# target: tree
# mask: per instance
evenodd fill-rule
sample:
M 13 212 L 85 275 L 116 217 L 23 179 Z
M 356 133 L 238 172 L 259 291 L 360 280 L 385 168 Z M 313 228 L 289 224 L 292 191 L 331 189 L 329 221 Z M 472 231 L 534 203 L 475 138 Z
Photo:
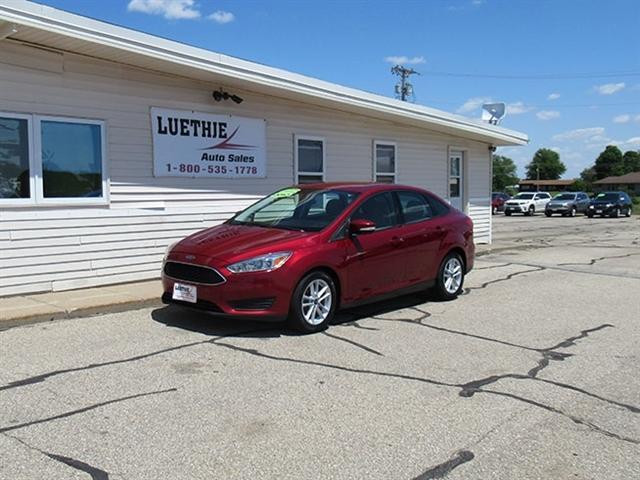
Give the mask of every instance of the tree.
M 497 191 L 500 192 L 505 190 L 507 186 L 516 185 L 519 180 L 516 174 L 516 166 L 512 159 L 501 155 L 493 155 L 493 191 Z
M 534 155 L 533 159 L 526 167 L 526 174 L 528 179 L 534 180 L 538 178 L 542 180 L 554 180 L 559 179 L 562 174 L 566 171 L 566 166 L 560 160 L 559 154 L 551 149 L 541 148 Z
M 617 146 L 609 145 L 600 154 L 597 158 L 594 165 L 596 176 L 598 180 L 611 176 L 618 176 L 624 174 L 624 164 L 622 152 L 620 150 Z
M 577 183 L 573 185 L 576 189 L 586 191 L 592 191 L 593 182 L 597 180 L 596 173 L 594 167 L 590 167 L 583 170 L 580 175 L 580 183 L 576 182 Z
M 631 150 L 624 153 L 623 158 L 624 170 L 624 174 L 633 172 L 640 171 L 640 151 L 631 151 Z

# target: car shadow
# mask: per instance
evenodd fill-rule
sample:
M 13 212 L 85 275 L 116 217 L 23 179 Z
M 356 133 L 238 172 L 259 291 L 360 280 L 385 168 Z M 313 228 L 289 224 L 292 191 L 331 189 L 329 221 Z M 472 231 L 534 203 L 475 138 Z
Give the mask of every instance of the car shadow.
M 303 334 L 289 328 L 285 322 L 259 322 L 243 319 L 227 318 L 215 316 L 202 311 L 171 305 L 167 305 L 156 309 L 151 312 L 151 318 L 155 321 L 170 327 L 199 333 L 209 336 L 237 336 L 259 338 L 276 338 L 282 336 L 298 336 Z M 338 312 L 330 325 L 341 325 L 375 316 L 422 305 L 431 300 L 426 294 L 410 294 L 382 301 L 345 309 Z

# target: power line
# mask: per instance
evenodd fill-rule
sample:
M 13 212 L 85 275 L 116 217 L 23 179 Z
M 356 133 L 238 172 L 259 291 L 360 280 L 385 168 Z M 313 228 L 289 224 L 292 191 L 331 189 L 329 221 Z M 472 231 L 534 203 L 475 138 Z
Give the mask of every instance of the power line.
M 503 79 L 508 80 L 539 80 L 546 79 L 550 80 L 569 79 L 609 78 L 622 77 L 635 77 L 640 76 L 640 71 L 603 72 L 579 73 L 555 73 L 532 75 L 518 75 L 496 74 L 469 73 L 463 72 L 454 72 L 428 71 L 424 74 L 436 76 L 471 78 Z

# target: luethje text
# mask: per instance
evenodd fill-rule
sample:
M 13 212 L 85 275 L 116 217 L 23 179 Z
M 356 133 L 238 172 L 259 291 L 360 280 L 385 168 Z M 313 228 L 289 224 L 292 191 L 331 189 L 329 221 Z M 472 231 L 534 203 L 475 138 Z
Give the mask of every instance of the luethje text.
M 185 118 L 170 117 L 166 118 L 157 115 L 157 133 L 161 135 L 185 136 L 212 138 L 227 138 L 227 123 Z

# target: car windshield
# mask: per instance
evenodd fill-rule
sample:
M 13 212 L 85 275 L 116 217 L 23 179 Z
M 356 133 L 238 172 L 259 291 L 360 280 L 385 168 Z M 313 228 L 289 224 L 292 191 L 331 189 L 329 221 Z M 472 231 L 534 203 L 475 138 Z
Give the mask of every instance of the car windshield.
M 575 200 L 576 196 L 575 194 L 571 194 L 566 193 L 562 194 L 559 194 L 554 197 L 554 200 Z
M 227 223 L 235 225 L 251 225 L 269 228 L 309 231 L 320 231 L 336 219 L 358 195 L 357 193 L 330 189 L 322 190 L 293 187 L 281 190 L 266 197 L 236 215 Z
M 516 199 L 528 200 L 533 198 L 534 194 L 530 193 L 519 193 L 513 198 Z
M 618 194 L 614 193 L 601 193 L 596 196 L 595 200 L 599 201 L 603 200 L 604 201 L 613 201 L 617 200 L 618 196 Z

